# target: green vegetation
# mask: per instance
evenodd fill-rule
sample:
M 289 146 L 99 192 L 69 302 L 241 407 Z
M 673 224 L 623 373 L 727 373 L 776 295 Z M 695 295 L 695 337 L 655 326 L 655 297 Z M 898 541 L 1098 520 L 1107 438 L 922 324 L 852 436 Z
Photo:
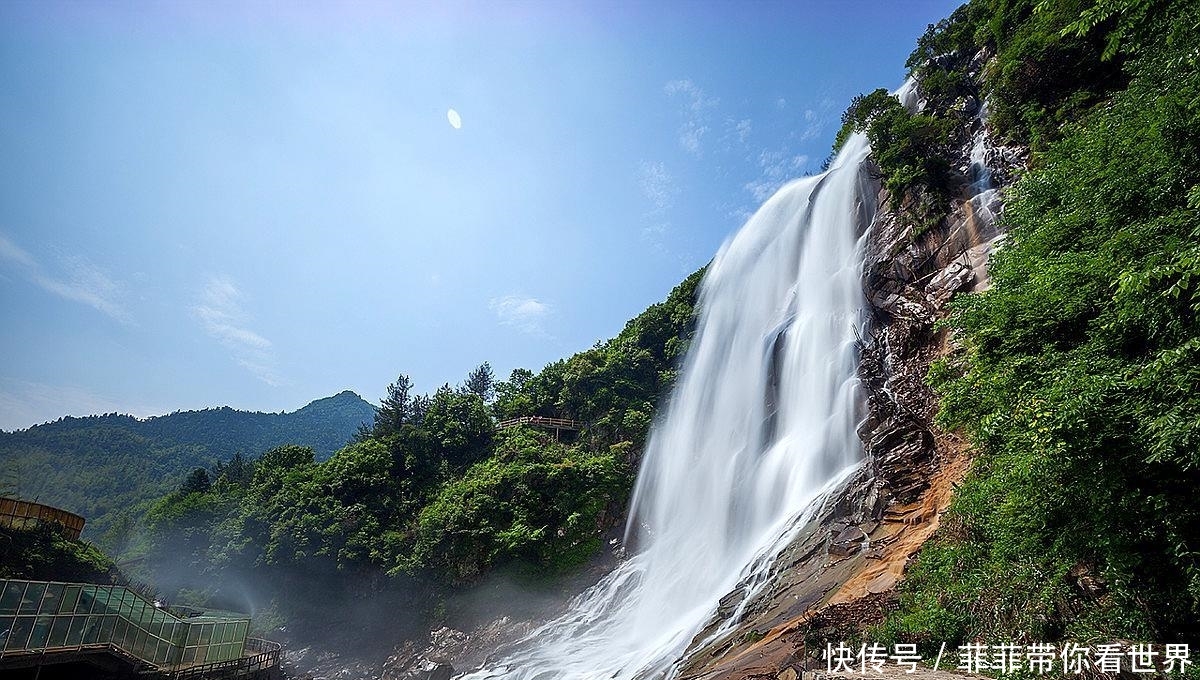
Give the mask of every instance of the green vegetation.
M 1008 139 L 1041 150 L 1060 135 L 1065 125 L 1077 121 L 1110 93 L 1122 89 L 1128 82 L 1129 69 L 1124 68 L 1138 45 L 1150 44 L 1150 17 L 1166 12 L 1168 3 L 1160 0 L 991 0 L 983 2 L 977 0 L 964 5 L 939 24 L 931 25 L 906 64 L 918 79 L 928 108 L 943 116 L 959 115 L 963 97 L 987 97 L 991 125 Z M 992 56 L 980 79 L 970 77 L 971 67 L 976 58 Z
M 242 456 L 177 477 L 179 486 L 154 502 L 144 516 L 145 536 L 128 544 L 127 556 L 143 555 L 142 570 L 167 590 L 211 583 L 190 599 L 225 598 L 224 586 L 250 574 L 266 590 L 313 586 L 336 574 L 354 574 L 361 589 L 385 588 L 409 578 L 451 586 L 472 582 L 499 568 L 537 581 L 562 574 L 597 554 L 606 531 L 620 524 L 642 446 L 658 399 L 669 389 L 693 330 L 693 309 L 701 271 L 673 290 L 668 298 L 629 322 L 617 337 L 534 373 L 518 368 L 507 381 L 495 383 L 490 366 L 482 364 L 457 388 L 446 385 L 429 395 L 414 395 L 409 379 L 403 375 L 390 385 L 371 426 L 322 463 L 308 447 L 278 446 L 254 460 Z M 583 430 L 557 441 L 554 433 L 526 426 L 496 430 L 498 419 L 535 415 L 569 418 L 584 423 Z
M 890 209 L 902 210 L 919 224 L 928 224 L 931 218 L 944 214 L 948 206 L 951 190 L 954 185 L 949 158 L 952 147 L 961 144 L 954 134 L 960 127 L 956 118 L 910 112 L 884 89 L 878 89 L 869 94 L 855 97 L 843 117 L 843 131 L 838 135 L 846 135 L 851 128 L 865 132 L 872 148 L 872 156 L 879 168 L 883 184 L 889 193 Z
M 957 191 L 967 183 L 955 169 L 954 150 L 963 148 L 969 124 L 986 100 L 990 125 L 1006 140 L 1041 151 L 1112 93 L 1127 86 L 1130 69 L 1126 68 L 1140 45 L 1149 44 L 1154 35 L 1153 18 L 1167 11 L 1164 0 L 1060 0 L 977 0 L 961 6 L 950 17 L 928 28 L 906 64 L 917 81 L 921 110 L 907 111 L 881 89 L 855 98 L 841 119 L 843 124 L 834 142 L 836 151 L 855 130 L 867 134 L 883 183 L 890 193 L 891 206 L 920 231 L 939 220 Z
M 632 471 L 619 451 L 592 452 L 580 447 L 564 447 L 542 434 L 519 429 L 506 436 L 496 455 L 469 468 L 462 477 L 446 484 L 418 516 L 414 562 L 456 579 L 466 579 L 484 573 L 499 564 L 515 560 L 558 574 L 585 561 L 601 547 L 601 529 L 612 522 L 631 485 Z
M 910 112 L 881 90 L 856 98 L 844 117 L 839 146 L 854 129 L 866 133 L 892 204 L 921 226 L 939 218 L 964 179 L 953 170 L 965 125 L 986 99 L 991 125 L 1002 137 L 1032 148 L 1031 169 L 1010 190 L 1003 219 L 1010 236 L 991 262 L 992 289 L 958 298 L 948 324 L 960 344 L 929 376 L 941 397 L 940 424 L 967 434 L 979 454 L 936 535 L 921 551 L 902 586 L 900 606 L 871 637 L 880 641 L 917 642 L 932 656 L 942 643 L 1140 640 L 1190 641 L 1200 628 L 1200 293 L 1200 4 L 1193 0 L 973 0 L 923 35 L 909 62 L 926 107 Z M 249 573 L 274 594 L 310 589 L 335 574 L 365 590 L 411 579 L 454 587 L 504 568 L 537 580 L 564 573 L 597 553 L 606 531 L 618 525 L 658 401 L 670 389 L 692 334 L 699 271 L 608 341 L 535 372 L 519 369 L 498 384 L 485 363 L 460 385 L 417 396 L 405 375 L 391 384 L 370 425 L 326 460 L 314 448 L 266 441 L 197 450 L 206 437 L 229 442 L 238 425 L 198 428 L 196 438 L 153 436 L 118 417 L 74 419 L 0 437 L 0 450 L 42 476 L 64 457 L 95 470 L 89 483 L 69 467 L 74 486 L 111 505 L 67 504 L 87 514 L 136 503 L 135 487 L 163 494 L 138 513 L 113 514 L 106 536 L 167 589 L 208 581 L 196 599 L 228 596 L 221 589 Z M 495 428 L 499 420 L 532 415 L 578 420 L 585 428 L 562 441 L 535 427 Z M 30 564 L 104 564 L 31 533 Z
M 120 575 L 110 559 L 90 543 L 65 538 L 55 526 L 47 524 L 31 529 L 0 528 L 0 578 L 108 583 L 114 582 Z
M 292 442 L 312 446 L 323 459 L 345 444 L 363 422 L 371 422 L 375 409 L 351 391 L 343 393 L 313 402 L 295 412 L 276 414 L 242 412 L 227 407 L 170 414 L 141 420 L 130 416 L 113 414 L 80 418 L 68 417 L 17 432 L 0 432 L 0 477 L 9 483 L 8 493 L 64 508 L 88 518 L 87 535 L 97 537 L 108 550 L 116 552 L 131 530 L 131 515 L 137 515 L 139 506 L 171 490 L 188 471 L 240 455 L 256 455 L 272 447 Z
M 923 643 L 934 654 L 938 644 L 980 639 L 995 642 L 1134 639 L 1167 642 L 1194 640 L 1200 624 L 1200 390 L 1200 150 L 1200 3 L 1127 0 L 1059 4 L 976 0 L 922 39 L 916 58 L 925 60 L 947 48 L 972 52 L 984 42 L 998 55 L 987 71 L 996 128 L 1037 148 L 1032 170 L 1013 187 L 1004 218 L 1010 236 L 991 263 L 992 290 L 958 299 L 950 324 L 963 348 L 936 365 L 930 378 L 942 397 L 939 421 L 968 433 L 979 455 L 934 540 L 924 547 L 902 588 L 900 611 L 885 622 L 879 638 Z
M 618 336 L 591 349 L 547 366 L 537 375 L 524 371 L 514 371 L 510 380 L 497 386 L 496 414 L 500 419 L 528 415 L 572 418 L 589 424 L 585 435 L 594 451 L 629 441 L 633 451 L 639 450 L 647 435 L 657 401 L 674 383 L 680 363 L 692 336 L 695 298 L 704 269 L 692 274 L 673 290 L 664 302 L 653 305 L 627 324 Z

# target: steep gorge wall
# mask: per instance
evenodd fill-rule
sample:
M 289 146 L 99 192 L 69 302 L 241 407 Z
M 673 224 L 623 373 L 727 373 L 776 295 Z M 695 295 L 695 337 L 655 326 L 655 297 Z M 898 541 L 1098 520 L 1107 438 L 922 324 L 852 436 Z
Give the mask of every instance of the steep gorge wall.
M 859 432 L 865 453 L 864 465 L 824 503 L 822 510 L 776 560 L 768 586 L 744 603 L 745 589 L 728 594 L 708 631 L 714 630 L 718 620 L 742 610 L 740 625 L 715 643 L 691 649 L 682 676 L 689 679 L 787 677 L 819 662 L 824 639 L 839 640 L 860 624 L 879 620 L 895 601 L 895 589 L 909 560 L 936 529 L 941 515 L 970 463 L 961 439 L 934 424 L 937 400 L 925 379 L 932 362 L 946 353 L 955 340 L 935 324 L 948 313 L 947 304 L 959 292 L 987 289 L 987 258 L 1003 238 L 994 218 L 1001 208 L 1001 193 L 1028 159 L 1025 150 L 996 144 L 983 116 L 975 115 L 957 137 L 971 141 L 959 148 L 953 161 L 957 184 L 949 212 L 934 226 L 920 232 L 904 214 L 905 196 L 896 211 L 873 171 L 867 170 L 878 192 L 878 210 L 868 232 L 864 268 L 864 292 L 871 309 L 871 321 L 862 340 L 860 378 L 865 397 L 864 420 Z M 980 111 L 983 103 L 966 97 L 957 104 L 974 113 Z M 985 55 L 977 55 L 975 73 L 981 72 Z

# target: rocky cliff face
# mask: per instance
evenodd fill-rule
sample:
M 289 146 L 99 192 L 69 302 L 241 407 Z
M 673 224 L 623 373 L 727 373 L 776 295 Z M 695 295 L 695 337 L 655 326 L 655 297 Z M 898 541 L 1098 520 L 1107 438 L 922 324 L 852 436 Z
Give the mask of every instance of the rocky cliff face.
M 998 145 L 986 125 L 981 102 L 967 98 L 956 104 L 973 115 L 956 137 L 966 140 L 956 152 L 956 187 L 949 211 L 936 225 L 921 231 L 905 217 L 904 206 L 920 197 L 905 195 L 896 211 L 871 167 L 862 176 L 875 195 L 878 211 L 864 205 L 863 215 L 874 215 L 871 223 L 861 225 L 867 234 L 863 287 L 872 315 L 862 339 L 860 377 L 864 395 L 861 437 L 865 458 L 863 465 L 833 494 L 773 564 L 766 588 L 751 589 L 748 584 L 726 595 L 708 628 L 695 637 L 705 641 L 729 616 L 740 616 L 736 627 L 716 641 L 691 647 L 680 666 L 683 679 L 797 678 L 806 668 L 825 667 L 819 656 L 826 641 L 841 641 L 865 624 L 880 620 L 895 601 L 895 589 L 909 560 L 938 527 L 939 518 L 969 466 L 969 456 L 955 433 L 941 431 L 933 422 L 937 399 L 924 380 L 932 362 L 947 352 L 954 340 L 935 324 L 948 313 L 947 304 L 960 292 L 987 289 L 987 258 L 1003 239 L 994 219 L 1002 208 L 1002 192 L 1028 160 L 1025 150 Z M 426 650 L 406 649 L 391 660 L 385 677 L 407 680 L 442 678 L 482 662 L 481 645 L 491 650 L 506 636 L 486 627 L 469 635 L 445 630 L 434 633 Z M 976 56 L 976 73 L 980 73 L 986 55 Z M 507 626 L 508 632 L 529 629 L 524 624 Z
M 775 563 L 770 585 L 747 603 L 741 590 L 729 594 L 722 602 L 717 619 L 743 609 L 741 623 L 720 641 L 690 650 L 682 676 L 691 679 L 794 677 L 806 668 L 825 666 L 819 657 L 826 641 L 841 641 L 861 625 L 880 620 L 895 601 L 895 588 L 909 560 L 937 528 L 939 518 L 970 463 L 966 452 L 955 434 L 942 431 L 933 423 L 937 399 L 924 380 L 932 362 L 947 351 L 954 339 L 934 324 L 948 313 L 947 304 L 958 292 L 987 289 L 987 258 L 1003 237 L 995 223 L 1004 188 L 1028 159 L 1025 150 L 996 145 L 982 115 L 974 118 L 960 137 L 971 141 L 958 150 L 956 196 L 948 213 L 933 227 L 919 233 L 899 211 L 887 209 L 890 197 L 879 189 L 878 210 L 868 232 L 863 290 L 873 313 L 861 346 L 860 378 L 865 396 L 863 423 L 859 431 L 865 454 L 864 464 L 844 486 L 825 501 L 824 507 Z M 979 112 L 982 103 L 965 98 L 960 105 Z

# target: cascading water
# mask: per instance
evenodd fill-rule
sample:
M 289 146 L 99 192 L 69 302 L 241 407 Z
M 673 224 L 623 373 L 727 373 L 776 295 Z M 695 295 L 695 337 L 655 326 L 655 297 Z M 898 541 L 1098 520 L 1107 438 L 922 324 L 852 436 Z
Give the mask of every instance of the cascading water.
M 530 634 L 491 666 L 463 677 L 471 679 L 563 680 L 656 678 L 673 677 L 680 656 L 714 612 L 720 598 L 739 584 L 753 589 L 762 585 L 761 577 L 813 501 L 843 478 L 862 457 L 856 430 L 856 328 L 862 321 L 862 233 L 872 217 L 875 196 L 865 189 L 861 169 L 869 150 L 865 136 L 855 134 L 846 143 L 828 172 L 790 183 L 769 199 L 716 256 L 703 282 L 697 332 L 664 418 L 652 433 L 634 494 L 626 542 L 639 552 L 573 601 L 563 615 Z
M 993 181 L 992 174 L 987 162 L 989 144 L 986 123 L 988 116 L 988 108 L 986 101 L 981 104 L 977 117 L 980 126 L 973 137 L 969 159 L 968 174 L 971 190 L 971 200 L 975 216 L 990 225 L 994 223 L 1001 205 L 999 193 Z

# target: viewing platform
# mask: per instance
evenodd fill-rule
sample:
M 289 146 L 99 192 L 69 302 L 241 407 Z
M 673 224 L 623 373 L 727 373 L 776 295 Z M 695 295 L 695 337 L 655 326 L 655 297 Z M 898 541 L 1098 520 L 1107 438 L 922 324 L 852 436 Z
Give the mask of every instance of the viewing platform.
M 0 673 L 9 678 L 9 672 L 27 668 L 36 678 L 43 667 L 49 669 L 62 664 L 89 664 L 124 667 L 126 671 L 112 676 L 168 680 L 201 679 L 274 680 L 280 677 L 280 646 L 275 643 L 248 637 L 250 617 L 222 612 L 206 612 L 195 615 L 180 615 L 160 606 L 125 586 L 33 581 L 8 579 L 0 582 Z
M 539 416 L 526 416 L 503 420 L 497 423 L 497 429 L 505 429 L 513 427 L 527 425 L 549 429 L 553 429 L 557 438 L 561 431 L 578 431 L 583 428 L 583 423 L 574 420 Z
M 549 428 L 567 430 L 580 430 L 584 424 L 578 421 L 567 419 L 536 416 L 526 416 L 524 417 L 512 418 L 501 421 L 497 424 L 497 429 L 504 429 L 522 425 L 530 425 Z
M 0 499 L 0 526 L 16 529 L 28 529 L 47 524 L 57 525 L 69 540 L 79 540 L 86 521 L 82 516 L 41 503 L 4 497 Z

